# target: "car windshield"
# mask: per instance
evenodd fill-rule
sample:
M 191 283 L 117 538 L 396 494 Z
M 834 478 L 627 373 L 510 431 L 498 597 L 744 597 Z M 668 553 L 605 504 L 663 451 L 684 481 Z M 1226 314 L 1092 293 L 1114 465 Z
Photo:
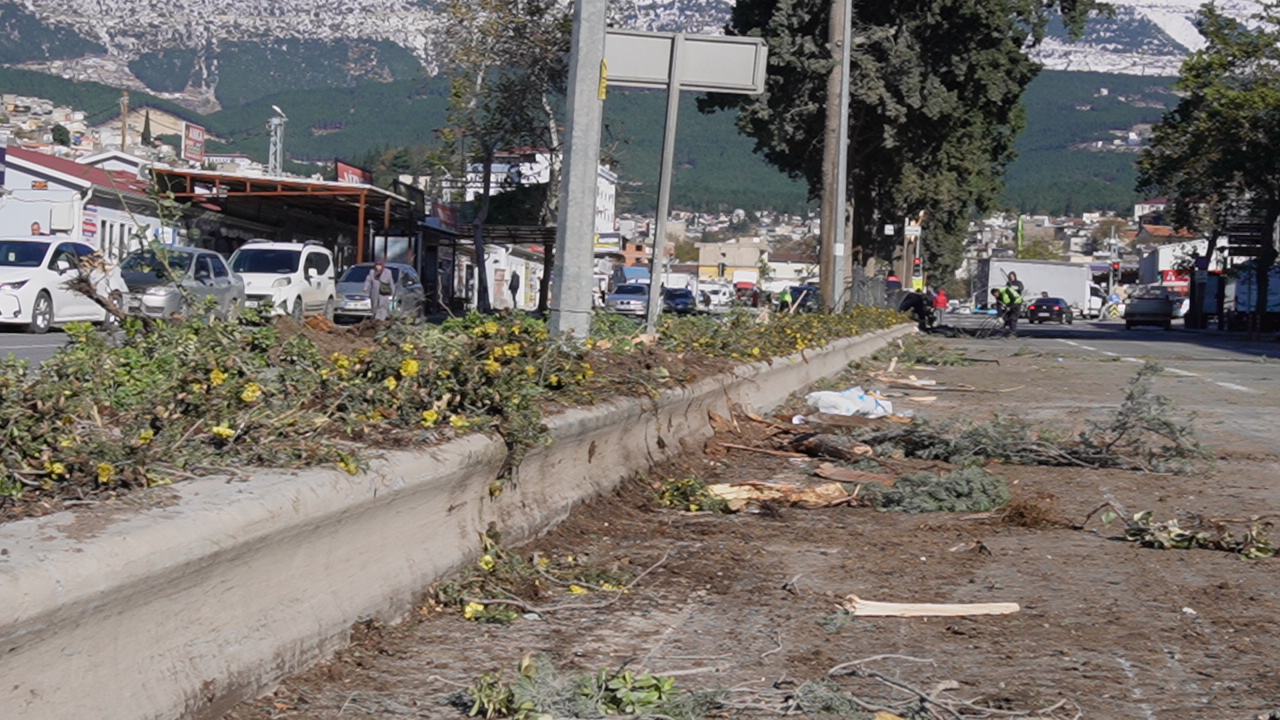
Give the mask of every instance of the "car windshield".
M 46 242 L 0 241 L 0 266 L 21 267 L 37 267 L 41 264 L 50 245 Z
M 348 268 L 337 281 L 343 283 L 364 283 L 373 268 L 373 265 L 359 265 Z M 393 266 L 389 268 L 395 281 L 399 282 L 400 270 Z
M 615 290 L 615 294 L 622 295 L 647 295 L 648 291 L 647 286 L 639 285 L 629 285 L 625 284 L 618 286 Z
M 1060 298 L 1038 298 L 1034 304 L 1039 305 L 1063 305 L 1066 303 Z
M 232 259 L 232 270 L 237 273 L 291 274 L 297 271 L 301 255 L 301 251 L 282 249 L 256 249 L 242 248 L 235 253 Z
M 688 289 L 679 288 L 675 289 L 671 289 L 667 290 L 668 297 L 677 299 L 682 298 L 688 299 L 693 297 L 692 291 Z
M 191 253 L 176 251 L 169 251 L 162 253 L 163 259 L 156 253 L 147 251 L 130 254 L 121 265 L 121 271 L 156 275 L 158 277 L 164 277 L 163 267 L 166 263 L 173 276 L 181 276 L 185 274 L 190 266 L 193 257 Z

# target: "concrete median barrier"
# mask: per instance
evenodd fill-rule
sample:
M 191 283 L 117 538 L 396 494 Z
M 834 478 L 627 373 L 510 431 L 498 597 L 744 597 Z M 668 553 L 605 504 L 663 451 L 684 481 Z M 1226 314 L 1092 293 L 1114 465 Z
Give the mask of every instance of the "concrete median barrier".
M 725 414 L 731 402 L 762 412 L 774 408 L 793 392 L 915 330 L 903 325 L 768 363 L 757 363 L 648 399 L 627 398 L 561 413 L 548 421 L 556 442 L 528 454 L 515 482 L 494 498 L 488 490 L 502 468 L 505 450 L 501 441 L 474 434 L 435 448 L 387 454 L 359 477 L 334 470 L 256 471 L 250 481 L 196 480 L 173 486 L 174 502 L 123 502 L 118 512 L 64 513 L 0 526 L 0 718 L 7 720 L 130 720 L 215 717 L 284 676 L 321 658 L 346 641 L 351 624 L 362 619 L 395 617 L 425 587 L 478 553 L 480 535 L 493 523 L 513 542 L 532 537 L 566 516 L 574 504 L 612 487 L 621 479 L 710 437 L 708 411 Z

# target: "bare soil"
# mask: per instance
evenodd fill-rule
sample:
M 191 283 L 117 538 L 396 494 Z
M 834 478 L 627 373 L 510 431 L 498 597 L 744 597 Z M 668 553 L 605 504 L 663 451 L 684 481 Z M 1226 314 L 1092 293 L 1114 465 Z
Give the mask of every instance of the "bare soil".
M 241 705 L 225 719 L 464 717 L 442 699 L 483 674 L 511 668 L 529 653 L 546 653 L 565 672 L 593 672 L 602 668 L 675 675 L 681 688 L 731 690 L 719 715 L 779 715 L 799 683 L 821 679 L 839 663 L 882 655 L 910 656 L 875 660 L 865 667 L 925 691 L 950 680 L 959 688 L 942 693 L 1013 711 L 1034 711 L 1065 701 L 1054 717 L 1252 720 L 1280 707 L 1280 627 L 1275 609 L 1280 598 L 1280 558 L 1251 561 L 1221 551 L 1145 549 L 1122 539 L 1122 525 L 1073 527 L 1102 502 L 1111 501 L 1167 519 L 1183 512 L 1233 518 L 1277 511 L 1280 462 L 1273 449 L 1235 443 L 1221 433 L 1210 436 L 1220 456 L 1202 472 L 1181 476 L 1049 467 L 990 466 L 1014 488 L 1013 512 L 1003 522 L 942 513 L 910 515 L 852 506 L 812 510 L 770 507 L 764 512 L 726 515 L 681 512 L 655 504 L 653 483 L 694 475 L 712 482 L 806 475 L 820 462 L 719 448 L 677 459 L 580 506 L 566 521 L 518 553 L 577 557 L 599 566 L 642 570 L 667 557 L 631 591 L 604 608 L 559 611 L 505 625 L 468 622 L 456 608 L 440 608 L 427 594 L 395 624 L 364 623 L 354 628 L 352 644 L 330 659 L 281 683 L 274 693 Z M 1118 406 L 1120 389 L 1136 367 L 1030 356 L 1009 357 L 1007 345 L 1000 362 L 911 373 L 944 383 L 1013 391 L 1005 393 L 937 393 L 933 403 L 896 402 L 929 418 L 981 417 L 1010 412 L 1069 428 Z M 841 627 L 824 622 L 850 592 L 871 600 L 906 602 L 1018 602 L 1023 609 L 1014 615 L 958 618 L 846 618 Z M 901 699 L 907 696 L 871 679 L 842 678 L 841 687 L 866 699 Z M 716 440 L 766 445 L 769 427 L 741 420 Z M 551 602 L 597 603 L 612 594 L 573 596 L 559 589 Z M 1162 377 L 1157 390 L 1177 389 Z

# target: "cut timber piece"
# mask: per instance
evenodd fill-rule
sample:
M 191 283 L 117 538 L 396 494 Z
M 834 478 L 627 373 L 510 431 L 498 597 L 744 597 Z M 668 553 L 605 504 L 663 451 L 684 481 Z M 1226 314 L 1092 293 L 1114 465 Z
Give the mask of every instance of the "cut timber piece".
M 856 616 L 911 617 L 953 617 L 979 615 L 998 615 L 1015 613 L 1021 610 L 1017 603 L 936 604 L 918 603 L 899 603 L 866 601 L 853 594 L 846 597 L 844 608 Z
M 837 466 L 830 463 L 823 463 L 815 471 L 818 476 L 826 479 L 844 483 L 863 483 L 872 482 L 892 486 L 896 480 L 895 476 L 860 471 Z
M 802 437 L 791 443 L 789 447 L 795 450 L 812 456 L 829 458 L 841 460 L 855 460 L 873 455 L 874 451 L 871 447 L 845 436 L 833 434 L 817 434 Z
M 713 497 L 726 501 L 731 511 L 738 511 L 754 503 L 765 501 L 779 502 L 806 508 L 825 507 L 847 499 L 849 495 L 838 482 L 811 484 L 796 482 L 770 481 L 751 481 L 739 483 L 707 485 L 707 491 Z
M 906 399 L 913 402 L 926 404 L 934 402 L 937 400 L 937 396 L 907 396 Z

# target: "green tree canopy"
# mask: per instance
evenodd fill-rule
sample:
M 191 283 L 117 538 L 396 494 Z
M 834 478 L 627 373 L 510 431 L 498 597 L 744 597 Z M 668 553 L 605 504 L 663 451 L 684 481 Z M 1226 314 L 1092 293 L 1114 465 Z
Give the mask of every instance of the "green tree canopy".
M 889 251 L 876 227 L 924 212 L 927 262 L 944 274 L 958 265 L 969 217 L 991 210 L 1000 192 L 1003 169 L 1013 158 L 1013 140 L 1023 124 L 1022 93 L 1039 70 L 1026 51 L 1041 40 L 1051 10 L 1060 10 L 1071 29 L 1078 34 L 1088 13 L 1104 8 L 1092 0 L 887 0 L 877 3 L 855 2 L 851 84 L 849 177 L 856 241 L 868 255 L 886 256 Z M 765 93 L 758 96 L 710 95 L 699 104 L 703 111 L 737 108 L 739 129 L 756 141 L 756 149 L 770 163 L 809 185 L 811 197 L 820 196 L 826 78 L 834 60 L 827 44 L 828 0 L 738 0 L 727 30 L 731 34 L 763 36 L 770 45 L 769 72 Z

